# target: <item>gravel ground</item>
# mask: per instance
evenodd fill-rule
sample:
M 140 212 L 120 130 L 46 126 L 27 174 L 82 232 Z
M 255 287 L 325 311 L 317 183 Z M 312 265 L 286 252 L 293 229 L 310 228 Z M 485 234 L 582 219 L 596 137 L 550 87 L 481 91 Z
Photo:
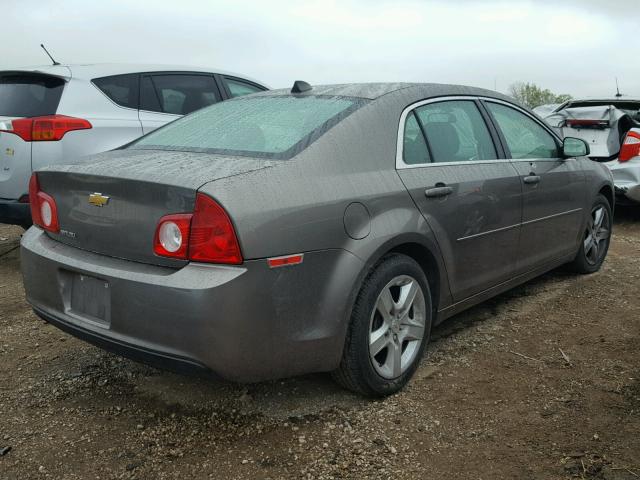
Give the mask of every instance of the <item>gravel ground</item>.
M 0 225 L 0 479 L 108 479 L 369 479 L 582 479 L 636 480 L 640 476 L 640 211 L 618 210 L 616 229 L 607 263 L 599 274 L 577 277 L 556 271 L 453 318 L 434 330 L 434 340 L 412 383 L 401 393 L 379 402 L 362 399 L 338 389 L 325 374 L 244 386 L 169 374 L 111 355 L 73 338 L 36 318 L 25 302 L 19 269 L 19 229 Z

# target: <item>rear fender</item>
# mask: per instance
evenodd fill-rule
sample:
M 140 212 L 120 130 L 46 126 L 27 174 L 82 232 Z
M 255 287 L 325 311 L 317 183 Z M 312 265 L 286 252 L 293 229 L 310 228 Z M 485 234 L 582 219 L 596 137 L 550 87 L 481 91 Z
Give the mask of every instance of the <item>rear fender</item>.
M 447 307 L 452 303 L 452 299 L 446 270 L 440 250 L 426 222 L 422 219 L 421 232 L 408 232 L 388 238 L 378 245 L 368 256 L 354 286 L 350 300 L 351 308 L 365 278 L 372 272 L 383 257 L 389 253 L 396 252 L 407 254 L 420 263 L 427 276 L 435 298 L 432 299 L 435 312 Z M 432 260 L 432 265 L 426 264 L 424 260 L 413 252 L 420 251 L 428 255 Z M 433 323 L 439 323 L 437 317 Z M 359 257 L 363 252 L 358 252 Z

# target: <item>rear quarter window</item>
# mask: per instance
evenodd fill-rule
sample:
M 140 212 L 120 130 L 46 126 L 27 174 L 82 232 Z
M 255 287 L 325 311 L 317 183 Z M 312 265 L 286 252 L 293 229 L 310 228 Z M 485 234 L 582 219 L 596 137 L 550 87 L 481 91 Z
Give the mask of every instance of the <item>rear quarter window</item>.
M 56 113 L 65 84 L 64 80 L 57 77 L 45 75 L 19 74 L 10 74 L 4 75 L 0 74 L 0 116 L 15 117 L 30 117 L 52 115 Z
M 248 83 L 238 79 L 228 77 L 224 77 L 224 81 L 227 87 L 232 98 L 259 92 L 265 90 L 255 85 Z
M 99 78 L 92 80 L 95 86 L 99 89 L 110 99 L 119 106 L 136 109 L 138 108 L 138 94 L 139 90 L 138 83 L 138 74 L 126 74 Z

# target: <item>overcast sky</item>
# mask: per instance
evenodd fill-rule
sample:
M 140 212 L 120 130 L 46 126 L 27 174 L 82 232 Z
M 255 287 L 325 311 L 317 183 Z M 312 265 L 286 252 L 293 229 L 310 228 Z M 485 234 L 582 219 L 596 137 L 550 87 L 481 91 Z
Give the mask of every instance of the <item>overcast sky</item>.
M 0 68 L 47 63 L 39 44 L 43 41 L 61 63 L 126 62 L 210 66 L 245 74 L 274 87 L 288 86 L 297 78 L 315 84 L 372 81 L 408 81 L 458 83 L 506 91 L 511 82 L 528 81 L 557 92 L 581 96 L 614 95 L 617 75 L 622 93 L 640 97 L 640 63 L 636 52 L 640 17 L 638 0 L 523 0 L 389 1 L 385 0 L 297 1 L 156 0 L 152 1 L 0 0 L 3 42 L 0 51 Z

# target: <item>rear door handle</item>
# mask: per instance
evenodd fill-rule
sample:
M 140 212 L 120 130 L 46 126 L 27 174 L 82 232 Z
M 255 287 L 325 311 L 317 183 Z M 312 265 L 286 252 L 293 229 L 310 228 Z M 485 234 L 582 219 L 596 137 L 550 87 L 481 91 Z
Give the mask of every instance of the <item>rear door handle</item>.
M 453 188 L 449 186 L 441 185 L 443 186 L 438 186 L 431 188 L 425 190 L 425 194 L 427 198 L 432 198 L 443 197 L 449 195 L 453 192 Z
M 524 179 L 523 180 L 525 184 L 535 184 L 539 183 L 541 179 L 540 176 L 536 175 L 531 175 L 524 177 Z

